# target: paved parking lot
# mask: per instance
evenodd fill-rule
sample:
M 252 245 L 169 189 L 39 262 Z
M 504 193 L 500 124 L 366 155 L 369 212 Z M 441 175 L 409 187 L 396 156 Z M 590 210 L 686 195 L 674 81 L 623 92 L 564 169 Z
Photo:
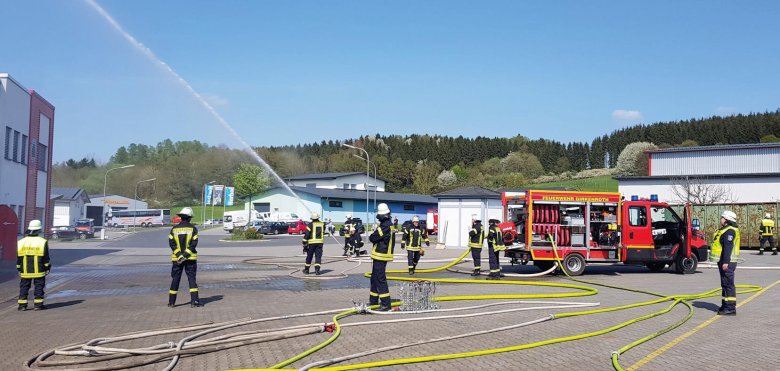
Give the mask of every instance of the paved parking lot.
M 361 275 L 370 270 L 370 263 L 347 262 L 340 258 L 340 246 L 331 239 L 326 246 L 325 280 L 299 279 L 293 268 L 301 263 L 299 237 L 287 236 L 252 242 L 219 242 L 225 236 L 219 229 L 202 232 L 198 277 L 205 308 L 189 308 L 188 298 L 179 296 L 179 306 L 173 309 L 166 307 L 170 268 L 164 230 L 146 231 L 115 241 L 97 243 L 53 242 L 54 269 L 48 278 L 47 303 L 51 309 L 39 312 L 16 312 L 15 303 L 18 282 L 8 275 L 0 285 L 0 323 L 4 335 L 0 341 L 0 370 L 19 370 L 26 359 L 52 348 L 125 333 L 198 323 L 277 316 L 353 307 L 353 301 L 364 302 L 368 300 L 368 280 Z M 341 365 L 514 346 L 604 329 L 666 307 L 668 303 L 621 311 L 558 319 L 530 326 L 435 343 L 427 340 L 511 325 L 577 309 L 545 309 L 492 314 L 486 312 L 535 305 L 519 304 L 463 311 L 456 314 L 479 313 L 475 317 L 344 327 L 341 336 L 331 345 L 289 366 L 301 367 L 310 363 L 391 345 L 423 341 L 419 345 L 361 357 L 336 365 Z M 633 349 L 620 357 L 622 367 L 640 366 L 641 370 L 694 369 L 735 370 L 780 369 L 780 336 L 776 335 L 780 324 L 780 284 L 758 294 L 739 295 L 741 305 L 737 317 L 714 318 L 720 299 L 716 297 L 691 301 L 696 311 L 691 320 L 674 330 Z M 668 313 L 601 336 L 505 353 L 443 361 L 386 367 L 393 370 L 458 370 L 482 368 L 610 370 L 612 351 L 681 320 L 688 311 L 680 305 Z M 319 333 L 181 358 L 176 370 L 216 370 L 270 367 L 327 340 L 330 334 Z M 665 295 L 700 293 L 719 287 L 717 270 L 702 267 L 697 274 L 682 276 L 668 272 L 652 273 L 641 267 L 588 267 L 584 280 L 654 291 Z M 737 282 L 769 287 L 779 279 L 780 256 L 756 256 L 750 251 L 742 252 L 746 262 L 737 270 Z M 437 286 L 436 296 L 523 293 L 559 293 L 571 290 L 551 287 L 442 283 Z M 599 287 L 598 295 L 547 300 L 598 303 L 603 308 L 650 300 L 649 295 Z M 216 334 L 329 322 L 332 314 L 265 322 L 223 331 Z M 461 254 L 463 250 L 428 250 L 421 268 L 439 266 Z M 143 347 L 180 339 L 188 334 L 174 334 L 110 344 L 117 347 Z M 388 319 L 384 316 L 364 314 L 346 317 L 341 324 Z M 526 280 L 545 283 L 572 283 L 562 276 L 546 276 Z M 534 266 L 504 267 L 507 273 L 536 273 Z M 476 305 L 485 302 L 441 302 L 442 309 Z M 466 275 L 446 271 L 422 276 L 467 279 Z M 137 369 L 151 370 L 164 369 L 169 361 L 160 361 Z M 391 269 L 404 269 L 406 260 L 398 256 Z M 437 314 L 394 316 L 390 319 L 437 316 Z M 398 296 L 399 283 L 391 282 L 391 294 Z M 96 364 L 117 365 L 129 360 L 124 359 Z M 73 357 L 56 356 L 51 360 L 69 360 Z M 344 270 L 348 278 L 338 278 Z

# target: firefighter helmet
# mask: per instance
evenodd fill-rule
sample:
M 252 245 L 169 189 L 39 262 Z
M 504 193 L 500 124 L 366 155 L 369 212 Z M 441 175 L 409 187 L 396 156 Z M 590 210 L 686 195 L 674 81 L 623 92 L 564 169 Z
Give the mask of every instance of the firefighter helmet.
M 181 210 L 177 215 L 181 216 L 192 217 L 193 216 L 193 212 L 192 208 L 188 207 L 185 207 L 181 209 Z
M 390 210 L 387 204 L 383 203 L 378 204 L 377 213 L 379 215 L 388 215 L 390 214 Z
M 727 220 L 727 221 L 736 222 L 737 222 L 737 218 L 736 214 L 732 211 L 728 210 L 726 210 L 722 212 L 721 217 Z
M 770 213 L 766 213 L 765 216 L 766 219 L 771 219 L 771 215 Z
M 311 213 L 311 219 L 314 220 L 319 219 L 320 217 L 319 213 L 315 211 Z
M 29 223 L 28 228 L 26 228 L 30 231 L 34 231 L 41 230 L 42 228 L 42 224 L 40 220 L 31 220 Z
M 418 216 L 414 216 L 412 219 L 412 222 L 419 222 L 419 218 Z

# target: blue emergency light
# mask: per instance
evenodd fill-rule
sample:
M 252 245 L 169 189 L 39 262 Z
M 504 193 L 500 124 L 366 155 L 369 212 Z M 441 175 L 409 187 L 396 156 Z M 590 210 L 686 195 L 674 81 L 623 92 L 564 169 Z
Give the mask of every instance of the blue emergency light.
M 656 194 L 651 194 L 650 196 L 650 200 L 654 202 L 658 202 L 658 195 Z
M 639 199 L 638 195 L 632 195 L 631 197 L 631 201 L 638 201 Z

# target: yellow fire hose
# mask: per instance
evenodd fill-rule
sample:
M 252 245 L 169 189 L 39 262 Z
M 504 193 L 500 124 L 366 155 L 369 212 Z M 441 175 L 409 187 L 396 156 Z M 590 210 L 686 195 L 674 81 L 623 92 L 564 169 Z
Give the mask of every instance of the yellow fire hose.
M 701 294 L 667 296 L 653 292 L 587 281 L 571 277 L 565 268 L 560 268 L 569 279 L 576 282 L 645 294 L 658 297 L 653 300 L 608 308 L 552 314 L 553 319 L 557 319 L 617 311 L 657 304 L 669 301 L 673 302 L 664 309 L 629 320 L 607 328 L 591 332 L 530 343 L 504 347 L 465 352 L 395 359 L 339 366 L 312 368 L 312 370 L 348 370 L 456 359 L 509 352 L 588 338 L 606 334 L 642 321 L 668 313 L 681 303 L 687 307 L 688 313 L 679 321 L 663 329 L 635 341 L 612 353 L 612 365 L 617 370 L 623 370 L 618 361 L 620 355 L 639 345 L 675 329 L 689 320 L 693 314 L 693 306 L 686 301 L 716 296 L 719 289 L 714 289 Z M 574 290 L 560 293 L 534 294 L 496 294 L 474 295 L 443 296 L 432 298 L 437 301 L 482 300 L 506 299 L 557 298 L 597 295 L 598 290 L 592 287 L 574 284 L 521 281 L 488 281 L 472 279 L 453 279 L 439 278 L 425 279 L 400 276 L 388 276 L 387 280 L 406 281 L 415 281 L 422 280 L 445 283 L 469 283 L 511 285 L 522 285 L 566 288 Z M 335 341 L 342 332 L 338 320 L 356 313 L 356 309 L 337 314 L 333 318 L 335 331 L 328 340 L 302 353 L 271 367 L 271 369 L 280 369 L 314 353 Z M 463 255 L 444 266 L 428 269 L 418 269 L 415 273 L 430 273 L 442 271 L 457 264 L 471 252 L 467 250 Z M 761 290 L 761 286 L 741 284 L 736 286 L 742 289 L 737 293 L 744 294 Z M 555 241 L 550 238 L 556 260 L 560 262 Z M 388 270 L 387 273 L 406 273 L 401 270 Z M 365 277 L 370 277 L 370 273 L 366 273 Z M 393 306 L 401 303 L 394 302 Z

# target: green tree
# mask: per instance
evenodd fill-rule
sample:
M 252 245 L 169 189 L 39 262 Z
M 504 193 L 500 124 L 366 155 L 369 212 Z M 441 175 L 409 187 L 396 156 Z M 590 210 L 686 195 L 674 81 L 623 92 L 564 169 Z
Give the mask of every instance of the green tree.
M 626 146 L 621 152 L 618 158 L 616 168 L 619 175 L 632 175 L 639 176 L 646 175 L 648 171 L 648 157 L 645 151 L 656 149 L 658 148 L 655 144 L 646 142 L 635 142 Z
M 780 137 L 778 137 L 774 135 L 766 135 L 760 138 L 760 140 L 761 143 L 773 143 L 780 142 Z
M 511 173 L 519 173 L 526 178 L 532 179 L 544 174 L 544 169 L 537 156 L 530 153 L 520 152 L 512 152 L 502 160 L 504 171 Z
M 248 163 L 242 163 L 234 175 L 233 180 L 237 195 L 244 197 L 248 197 L 249 202 L 248 217 L 249 222 L 251 219 L 252 197 L 268 189 L 271 184 L 270 179 L 263 169 L 256 165 Z
M 416 167 L 413 176 L 413 189 L 417 193 L 426 195 L 431 194 L 437 185 L 437 177 L 442 168 L 436 161 L 420 161 Z

